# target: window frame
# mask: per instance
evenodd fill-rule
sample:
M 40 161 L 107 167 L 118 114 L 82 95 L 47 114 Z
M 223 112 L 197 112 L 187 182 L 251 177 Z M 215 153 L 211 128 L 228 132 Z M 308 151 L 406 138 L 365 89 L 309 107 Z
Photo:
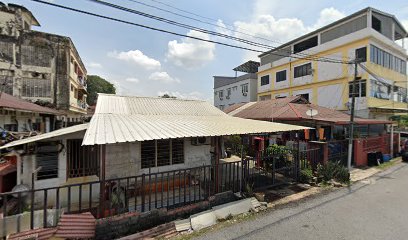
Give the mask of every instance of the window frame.
M 268 74 L 263 76 L 262 75 L 260 85 L 262 86 L 269 85 L 270 83 L 270 75 Z
M 312 75 L 312 63 L 310 62 L 305 64 L 299 65 L 294 67 L 294 78 L 298 78 L 306 76 Z M 310 72 L 309 70 L 310 68 Z
M 141 169 L 145 169 L 157 167 L 172 166 L 172 165 L 183 164 L 185 163 L 185 153 L 184 138 L 179 139 L 165 139 L 145 141 L 141 141 L 141 156 L 140 154 L 141 163 L 140 165 Z M 159 142 L 168 142 L 168 153 L 165 153 L 167 149 L 163 148 L 161 151 L 158 147 Z M 175 164 L 173 159 L 174 155 L 173 152 L 181 152 L 181 162 L 180 158 Z M 163 156 L 164 154 L 168 154 L 168 162 L 164 162 L 169 164 L 163 164 L 163 162 L 159 162 L 160 161 L 159 157 Z M 152 146 L 142 146 L 145 144 L 151 144 L 154 143 L 154 150 L 150 149 L 150 154 L 147 148 L 145 147 L 152 148 Z M 154 158 L 151 157 L 151 152 L 154 152 Z M 146 159 L 145 156 L 150 157 Z M 151 161 L 154 160 L 154 162 Z M 179 144 L 174 144 L 177 143 Z
M 59 155 L 60 151 L 58 147 L 61 143 L 61 141 L 49 141 L 47 142 L 40 142 L 36 143 L 36 150 L 35 159 L 34 163 L 35 169 L 41 168 L 36 174 L 36 181 L 55 179 L 59 178 Z M 39 159 L 43 157 L 53 157 L 52 162 L 53 165 L 49 164 L 46 169 L 44 166 L 46 165 L 41 161 L 48 161 L 48 164 L 50 160 Z M 53 147 L 57 148 L 54 151 L 46 150 L 47 148 L 51 148 Z M 40 148 L 44 148 L 44 149 L 41 153 L 39 150 Z M 53 169 L 47 169 L 51 166 L 52 168 Z M 44 173 L 49 172 L 51 173 L 46 174 Z
M 221 101 L 224 96 L 224 90 L 220 90 L 219 89 L 218 94 Z
M 356 91 L 357 93 L 355 97 L 367 97 L 367 80 L 365 79 L 360 79 L 356 81 Z M 352 98 L 352 88 L 354 81 L 350 81 L 352 82 L 349 82 L 349 98 Z
M 356 59 L 360 59 L 360 62 L 367 62 L 367 47 L 366 46 L 359 48 L 355 49 L 355 57 Z M 359 56 L 361 54 L 364 56 Z
M 249 85 L 247 82 L 246 84 L 242 84 L 241 87 L 242 93 L 248 93 L 249 89 L 248 85 L 249 87 Z
M 284 70 L 276 72 L 276 82 L 283 82 L 287 80 L 287 70 Z M 284 76 L 284 79 L 281 79 L 282 76 Z

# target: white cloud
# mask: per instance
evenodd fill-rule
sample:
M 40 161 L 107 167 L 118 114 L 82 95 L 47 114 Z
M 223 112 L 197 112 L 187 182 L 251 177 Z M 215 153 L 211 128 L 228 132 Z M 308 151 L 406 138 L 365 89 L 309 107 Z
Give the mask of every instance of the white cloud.
M 138 83 L 141 81 L 139 79 L 135 78 L 126 78 L 125 81 L 134 83 Z
M 153 72 L 149 77 L 150 80 L 157 81 L 164 83 L 180 83 L 180 80 L 176 78 L 171 77 L 167 72 Z
M 175 40 L 168 42 L 167 59 L 175 64 L 175 65 L 184 67 L 188 69 L 194 69 L 199 68 L 203 66 L 207 63 L 215 58 L 215 43 L 206 42 L 189 38 L 183 38 L 179 41 Z M 207 34 L 191 30 L 186 34 L 189 36 L 200 38 L 208 40 L 210 39 L 208 34 Z
M 276 46 L 291 39 L 295 38 L 302 34 L 306 34 L 307 30 L 302 21 L 296 18 L 287 18 L 277 19 L 270 15 L 260 15 L 254 19 L 250 22 L 242 22 L 238 21 L 234 23 L 236 30 L 240 32 L 246 32 L 250 34 L 255 35 L 261 38 L 272 39 L 276 42 L 264 42 L 264 43 L 272 46 Z M 259 61 L 258 57 L 259 53 L 246 51 L 244 54 L 244 61 L 250 60 L 254 60 Z M 236 35 L 237 37 L 248 38 L 241 34 L 237 33 Z M 256 41 L 257 42 L 261 41 L 258 38 Z
M 345 14 L 336 9 L 332 7 L 328 8 L 323 9 L 320 13 L 320 16 L 315 25 L 309 30 L 314 30 L 336 21 L 346 16 Z
M 303 21 L 297 18 L 280 18 L 278 19 L 273 16 L 268 14 L 255 15 L 250 22 L 236 21 L 234 24 L 236 30 L 240 32 L 245 32 L 252 35 L 256 35 L 257 37 L 274 40 L 262 42 L 271 46 L 278 46 L 285 42 L 293 39 L 337 20 L 345 16 L 343 13 L 332 7 L 328 8 L 322 9 L 316 23 L 310 26 L 306 26 Z M 258 60 L 258 53 L 245 52 L 244 56 L 244 60 Z M 265 11 L 256 4 L 254 12 L 263 12 Z M 236 37 L 249 38 L 241 34 L 236 33 Z M 268 8 L 275 8 L 277 7 L 273 4 Z M 257 39 L 254 41 L 258 42 L 261 40 Z M 264 1 L 256 1 L 258 3 Z
M 116 52 L 116 51 L 108 53 L 108 56 L 113 57 L 117 59 L 133 63 L 148 70 L 151 70 L 160 69 L 161 65 L 159 61 L 149 57 L 143 54 L 143 52 L 139 50 L 129 50 L 131 51 L 123 52 Z
M 102 65 L 99 63 L 93 62 L 89 62 L 91 63 L 87 64 L 87 67 L 90 68 L 98 68 L 98 69 L 102 68 Z
M 217 24 L 216 22 L 217 26 L 216 28 L 215 28 L 217 32 L 223 34 L 227 35 L 231 35 L 231 31 L 232 32 L 229 27 L 226 26 L 221 19 L 218 19 Z
M 203 94 L 199 92 L 195 91 L 188 93 L 181 93 L 177 91 L 158 91 L 157 95 L 159 96 L 163 96 L 164 94 L 181 99 L 198 100 L 203 100 Z

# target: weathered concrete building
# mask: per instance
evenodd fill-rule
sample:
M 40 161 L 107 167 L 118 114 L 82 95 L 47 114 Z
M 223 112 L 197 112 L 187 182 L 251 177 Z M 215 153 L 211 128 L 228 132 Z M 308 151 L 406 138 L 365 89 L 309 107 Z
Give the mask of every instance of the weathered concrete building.
M 87 108 L 86 99 L 87 95 L 86 74 L 86 69 L 72 41 L 69 37 L 31 30 L 31 26 L 41 26 L 29 10 L 22 6 L 11 4 L 6 5 L 0 3 L 0 81 L 2 86 L 1 90 L 11 95 L 25 99 L 38 104 L 48 106 L 64 112 L 66 117 L 60 117 L 59 125 L 69 125 L 73 122 L 77 122 L 81 121 L 82 116 L 87 113 Z

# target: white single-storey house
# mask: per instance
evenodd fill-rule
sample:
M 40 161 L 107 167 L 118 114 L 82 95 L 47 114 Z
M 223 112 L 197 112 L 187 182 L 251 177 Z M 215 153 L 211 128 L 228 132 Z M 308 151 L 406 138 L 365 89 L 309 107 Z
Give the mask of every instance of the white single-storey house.
M 222 158 L 221 151 L 222 136 L 267 133 L 304 130 L 306 127 L 231 117 L 205 101 L 142 97 L 121 96 L 104 94 L 99 94 L 95 113 L 89 123 L 73 126 L 33 137 L 12 142 L 0 148 L 5 149 L 13 148 L 18 154 L 18 165 L 17 184 L 33 185 L 35 189 L 61 187 L 71 184 L 90 182 L 95 182 L 92 191 L 93 198 L 99 197 L 101 189 L 98 181 L 102 181 L 114 178 L 128 177 L 151 173 L 209 165 Z M 60 206 L 66 204 L 68 193 L 72 199 L 77 198 L 77 187 L 72 186 L 70 193 L 64 188 L 59 193 Z M 50 189 L 47 194 L 48 205 L 55 206 L 56 191 Z M 83 193 L 81 198 L 87 201 L 89 189 L 82 188 Z M 34 172 L 34 183 L 31 181 Z

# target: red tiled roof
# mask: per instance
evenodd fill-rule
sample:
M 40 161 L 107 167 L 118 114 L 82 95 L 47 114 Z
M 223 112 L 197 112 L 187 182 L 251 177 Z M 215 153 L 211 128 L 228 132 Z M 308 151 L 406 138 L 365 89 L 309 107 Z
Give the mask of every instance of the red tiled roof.
M 11 161 L 6 161 L 8 162 L 1 163 L 0 166 L 0 176 L 6 175 L 12 172 L 17 170 L 16 164 L 15 164 Z
M 95 235 L 95 219 L 91 213 L 87 212 L 82 214 L 64 214 L 62 215 L 58 224 L 58 229 L 56 233 L 55 232 L 55 237 L 61 238 L 76 239 L 93 239 Z
M 348 124 L 350 120 L 350 116 L 343 112 L 312 104 L 302 101 L 302 98 L 296 97 L 288 97 L 290 98 L 275 99 L 273 100 L 261 101 L 251 105 L 248 104 L 248 107 L 243 107 L 245 104 L 236 107 L 233 116 L 243 118 L 259 120 L 279 121 L 300 120 L 312 120 L 340 124 Z M 355 119 L 356 124 L 386 124 L 393 123 L 390 121 L 357 118 L 356 118 Z M 318 114 L 312 117 L 308 116 L 306 112 L 311 109 L 317 110 Z M 242 110 L 237 108 L 242 107 Z M 233 109 L 234 105 L 230 107 Z
M 49 108 L 41 106 L 38 105 L 24 100 L 13 96 L 6 93 L 0 93 L 0 108 L 5 108 L 19 110 L 33 112 L 42 113 L 47 114 L 60 115 L 61 113 L 54 109 Z

